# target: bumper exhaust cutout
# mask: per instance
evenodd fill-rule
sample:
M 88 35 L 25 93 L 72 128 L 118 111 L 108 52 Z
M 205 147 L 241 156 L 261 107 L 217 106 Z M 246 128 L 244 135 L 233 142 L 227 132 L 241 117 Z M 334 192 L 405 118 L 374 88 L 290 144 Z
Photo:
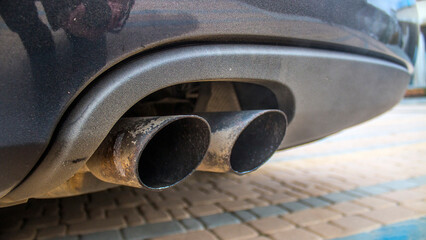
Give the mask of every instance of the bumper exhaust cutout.
M 205 158 L 197 169 L 201 171 L 216 172 L 233 172 L 240 175 L 248 173 L 257 169 L 271 157 L 281 143 L 284 137 L 287 125 L 287 120 L 285 115 L 282 111 L 276 110 L 257 110 L 253 111 L 229 112 L 208 113 L 198 114 L 208 121 L 212 131 L 211 142 Z
M 93 175 L 106 182 L 154 190 L 164 189 L 173 186 L 191 174 L 197 167 L 204 157 L 209 145 L 210 139 L 210 128 L 207 122 L 200 117 L 191 115 L 183 116 L 146 117 L 142 118 L 124 118 L 117 123 L 103 142 L 87 163 L 87 166 Z

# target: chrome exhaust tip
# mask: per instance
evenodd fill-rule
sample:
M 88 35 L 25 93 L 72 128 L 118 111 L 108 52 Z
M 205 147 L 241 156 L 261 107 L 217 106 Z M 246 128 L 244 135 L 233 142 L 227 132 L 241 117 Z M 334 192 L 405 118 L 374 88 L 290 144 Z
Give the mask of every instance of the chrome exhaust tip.
M 208 113 L 198 114 L 208 121 L 212 131 L 211 142 L 205 158 L 197 169 L 201 171 L 218 172 L 226 172 L 230 171 L 240 175 L 248 173 L 257 169 L 267 161 L 277 149 L 281 143 L 284 137 L 287 125 L 287 119 L 284 113 L 278 110 L 257 110 L 253 111 L 229 112 Z
M 183 116 L 170 116 L 135 118 L 125 118 L 119 121 L 114 127 L 98 149 L 87 162 L 87 166 L 92 174 L 103 181 L 111 183 L 136 187 L 152 190 L 158 190 L 170 187 L 178 183 L 191 174 L 201 162 L 207 151 L 210 140 L 210 128 L 207 122 L 201 117 L 190 115 Z

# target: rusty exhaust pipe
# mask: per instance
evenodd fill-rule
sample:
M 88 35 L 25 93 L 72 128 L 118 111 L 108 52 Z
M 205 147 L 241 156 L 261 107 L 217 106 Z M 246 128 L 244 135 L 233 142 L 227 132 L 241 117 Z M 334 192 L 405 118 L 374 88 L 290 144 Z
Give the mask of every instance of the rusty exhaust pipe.
M 146 117 L 142 118 L 124 118 L 117 123 L 97 150 L 87 162 L 87 166 L 93 175 L 105 182 L 154 190 L 164 189 L 173 186 L 188 176 L 195 170 L 202 160 L 208 148 L 210 140 L 210 128 L 207 122 L 200 117 L 191 115 L 183 116 Z
M 211 142 L 209 148 L 205 157 L 197 170 L 213 172 L 233 172 L 240 175 L 248 173 L 255 170 L 268 160 L 280 145 L 284 137 L 287 125 L 287 120 L 285 115 L 282 111 L 276 110 L 257 110 L 253 111 L 230 112 L 208 113 L 198 114 L 209 122 L 212 131 Z

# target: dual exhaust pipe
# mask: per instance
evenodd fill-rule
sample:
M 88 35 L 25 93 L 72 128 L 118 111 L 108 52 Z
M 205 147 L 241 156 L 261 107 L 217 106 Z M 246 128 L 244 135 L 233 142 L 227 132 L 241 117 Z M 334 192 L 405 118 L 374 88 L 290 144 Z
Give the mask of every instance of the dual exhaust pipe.
M 287 125 L 286 115 L 280 110 L 255 110 L 253 111 L 206 113 L 195 115 L 187 115 L 152 117 L 134 118 L 124 118 L 117 123 L 103 142 L 86 164 L 92 174 L 101 180 L 110 183 L 154 190 L 164 189 L 177 184 L 196 170 L 212 172 L 232 172 L 242 175 L 255 170 L 268 160 L 280 145 L 284 137 Z

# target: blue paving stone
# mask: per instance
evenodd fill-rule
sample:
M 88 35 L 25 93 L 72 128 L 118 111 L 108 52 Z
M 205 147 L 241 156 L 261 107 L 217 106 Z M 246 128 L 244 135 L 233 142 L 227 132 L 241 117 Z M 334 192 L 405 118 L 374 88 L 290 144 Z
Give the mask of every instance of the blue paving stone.
M 420 186 L 419 185 L 416 181 L 409 179 L 408 180 L 396 181 L 389 182 L 382 184 L 379 185 L 379 186 L 392 189 L 393 190 L 400 190 L 412 188 Z
M 367 197 L 372 195 L 365 192 L 360 191 L 356 189 L 353 190 L 345 191 L 346 194 L 352 195 L 358 198 Z
M 183 226 L 182 226 L 176 221 L 172 221 L 168 222 L 142 225 L 140 226 L 127 228 L 122 230 L 123 236 L 124 234 L 125 239 L 132 240 L 138 240 L 151 238 L 174 234 L 182 233 L 186 232 Z
M 243 222 L 247 222 L 252 221 L 257 219 L 257 217 L 251 213 L 247 211 L 244 210 L 242 211 L 233 212 L 233 214 L 234 214 L 241 219 L 242 219 Z
M 388 225 L 368 233 L 364 233 L 350 236 L 336 239 L 334 240 L 409 240 L 426 239 L 426 218 L 421 218 L 419 219 L 411 220 L 399 223 Z
M 321 207 L 330 205 L 330 202 L 328 202 L 317 197 L 314 197 L 310 198 L 306 198 L 299 201 L 305 204 L 309 205 L 313 207 Z
M 304 204 L 300 202 L 287 202 L 279 205 L 281 206 L 290 211 L 290 212 L 294 212 L 303 210 L 311 208 L 311 207 Z
M 361 233 L 363 234 L 359 234 L 346 237 L 341 238 L 337 238 L 333 240 L 373 240 L 372 235 L 371 235 L 367 233 Z M 397 239 L 395 240 L 400 240 L 398 239 Z
M 81 236 L 81 239 L 84 240 L 121 240 L 124 238 L 122 238 L 120 233 L 118 230 L 115 230 L 111 231 L 101 232 L 89 234 Z
M 265 207 L 259 207 L 251 209 L 249 210 L 252 212 L 257 216 L 261 218 L 273 216 L 283 215 L 289 212 L 286 210 L 277 206 L 267 206 Z
M 337 192 L 339 193 L 332 193 L 319 197 L 327 201 L 334 203 L 338 203 L 342 202 L 349 201 L 356 199 L 356 197 L 342 192 Z
M 377 195 L 389 192 L 390 190 L 389 188 L 383 187 L 379 185 L 373 185 L 375 186 L 361 187 L 355 190 L 362 192 L 372 195 Z
M 410 179 L 412 180 L 419 184 L 420 185 L 426 185 L 426 176 L 421 176 L 417 177 Z
M 206 226 L 209 230 L 210 229 L 225 225 L 236 224 L 241 222 L 238 218 L 229 213 L 223 213 L 219 214 L 211 215 L 208 216 L 200 217 L 201 222 L 203 222 Z
M 194 231 L 203 230 L 204 228 L 202 224 L 202 223 L 195 219 L 191 218 L 187 219 L 181 220 L 182 225 L 189 231 Z

